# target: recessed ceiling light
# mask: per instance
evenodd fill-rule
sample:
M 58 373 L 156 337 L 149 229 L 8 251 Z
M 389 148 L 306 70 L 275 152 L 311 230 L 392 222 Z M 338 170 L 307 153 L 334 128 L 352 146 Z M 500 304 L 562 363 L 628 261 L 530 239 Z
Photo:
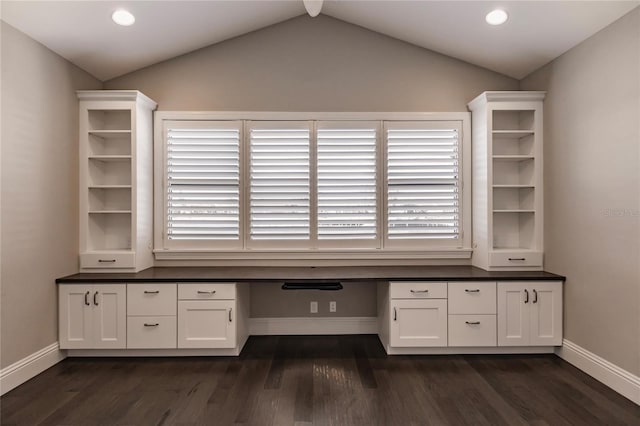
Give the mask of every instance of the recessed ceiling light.
M 508 14 L 503 10 L 499 9 L 495 9 L 487 14 L 485 19 L 488 24 L 493 25 L 500 25 L 506 22 L 508 18 Z
M 133 14 L 126 10 L 122 9 L 119 9 L 112 13 L 112 19 L 116 24 L 124 26 L 130 26 L 135 22 L 135 18 Z

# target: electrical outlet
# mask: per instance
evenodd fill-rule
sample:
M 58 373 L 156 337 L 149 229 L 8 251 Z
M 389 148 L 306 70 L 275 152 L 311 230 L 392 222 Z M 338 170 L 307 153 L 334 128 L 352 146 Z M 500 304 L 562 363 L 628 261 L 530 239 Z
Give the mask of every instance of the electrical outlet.
M 329 306 L 329 312 L 336 312 L 337 308 L 337 304 L 336 301 L 330 301 Z
M 310 313 L 318 313 L 318 302 L 316 301 L 311 301 L 310 304 Z

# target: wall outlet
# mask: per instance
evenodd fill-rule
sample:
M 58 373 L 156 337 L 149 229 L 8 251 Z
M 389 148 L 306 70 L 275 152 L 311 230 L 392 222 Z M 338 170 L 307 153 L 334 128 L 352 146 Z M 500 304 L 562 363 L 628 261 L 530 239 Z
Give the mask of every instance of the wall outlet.
M 310 313 L 318 313 L 318 302 L 316 301 L 311 301 L 310 304 Z
M 337 308 L 337 304 L 336 301 L 330 301 L 329 306 L 329 312 L 336 312 Z

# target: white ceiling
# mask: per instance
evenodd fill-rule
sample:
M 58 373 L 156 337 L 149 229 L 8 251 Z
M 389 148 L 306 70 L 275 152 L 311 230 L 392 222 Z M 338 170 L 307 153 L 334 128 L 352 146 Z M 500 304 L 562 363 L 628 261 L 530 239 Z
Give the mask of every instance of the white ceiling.
M 0 13 L 2 19 L 100 79 L 106 80 L 215 43 L 304 14 L 303 0 L 123 1 L 15 1 L 2 0 Z M 573 47 L 639 5 L 639 1 L 483 1 L 326 0 L 321 13 L 517 78 L 521 78 Z M 110 14 L 120 6 L 129 10 L 136 16 L 136 24 L 130 27 L 119 27 L 111 21 Z M 495 7 L 501 7 L 510 14 L 509 22 L 499 27 L 491 27 L 484 22 L 484 15 Z

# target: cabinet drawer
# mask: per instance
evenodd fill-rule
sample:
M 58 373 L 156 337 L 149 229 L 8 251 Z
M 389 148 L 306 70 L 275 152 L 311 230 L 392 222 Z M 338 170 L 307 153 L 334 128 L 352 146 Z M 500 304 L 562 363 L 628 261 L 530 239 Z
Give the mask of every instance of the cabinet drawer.
M 468 347 L 482 347 L 497 346 L 497 315 L 449 315 L 448 322 L 448 338 L 449 346 Z
M 186 284 L 178 284 L 178 300 L 217 300 L 234 300 L 236 297 L 236 287 L 235 283 L 190 283 Z
M 414 282 L 390 282 L 390 297 L 393 299 L 447 299 L 447 282 L 424 282 L 416 281 Z
M 504 267 L 505 266 L 511 266 L 515 267 L 520 266 L 542 266 L 543 254 L 539 251 L 520 251 L 498 252 L 489 252 L 489 262 L 490 266 Z
M 164 315 L 176 315 L 177 305 L 177 285 L 174 283 L 163 284 L 151 283 L 127 284 L 127 315 L 155 316 Z
M 141 316 L 137 317 L 127 317 L 127 348 L 132 349 L 150 349 L 173 348 L 177 348 L 177 321 L 176 316 Z
M 80 268 L 131 268 L 135 267 L 135 253 L 115 253 L 103 252 L 101 253 L 84 253 L 80 255 Z
M 448 284 L 448 308 L 449 314 L 496 314 L 496 282 L 454 282 Z

